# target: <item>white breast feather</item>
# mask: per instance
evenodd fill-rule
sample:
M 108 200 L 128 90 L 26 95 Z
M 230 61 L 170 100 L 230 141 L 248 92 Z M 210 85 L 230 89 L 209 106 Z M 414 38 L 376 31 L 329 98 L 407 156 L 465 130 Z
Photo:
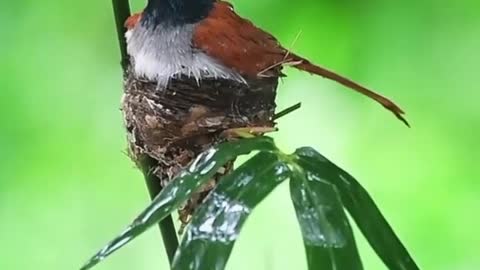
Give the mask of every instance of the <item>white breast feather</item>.
M 195 78 L 198 82 L 203 78 L 221 78 L 235 80 L 246 84 L 245 79 L 239 74 L 233 70 L 226 67 L 211 57 L 196 49 L 192 48 L 191 43 L 193 33 L 194 25 L 167 28 L 157 27 L 153 31 L 140 23 L 134 28 L 126 32 L 125 36 L 127 41 L 127 50 L 132 59 L 135 75 L 156 81 L 161 85 L 166 85 L 170 79 L 182 75 L 186 75 Z

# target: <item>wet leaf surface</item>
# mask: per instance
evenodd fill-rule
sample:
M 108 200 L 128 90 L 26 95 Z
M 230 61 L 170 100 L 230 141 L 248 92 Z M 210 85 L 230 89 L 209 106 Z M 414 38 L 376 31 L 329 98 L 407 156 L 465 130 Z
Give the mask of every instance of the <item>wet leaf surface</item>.
M 304 243 L 307 257 L 307 262 L 309 269 L 340 269 L 359 270 L 363 269 L 349 221 L 343 209 L 343 206 L 335 187 L 327 182 L 320 181 L 312 173 L 299 167 L 295 172 L 290 184 L 291 196 L 302 233 Z
M 205 269 L 214 270 L 224 269 L 234 244 L 245 221 L 251 212 L 277 185 L 290 176 L 290 171 L 287 165 L 280 159 L 278 154 L 262 152 L 256 155 L 230 174 L 224 177 L 195 214 L 186 234 L 176 254 L 172 268 L 176 270 L 201 270 Z
M 267 151 L 265 153 L 273 152 L 277 151 L 272 139 L 267 137 L 256 137 L 222 144 L 217 147 L 209 149 L 201 154 L 183 171 L 176 177 L 159 194 L 145 210 L 130 224 L 125 231 L 115 238 L 88 261 L 81 269 L 84 270 L 89 269 L 135 238 L 160 221 L 176 209 L 191 196 L 193 192 L 209 180 L 218 169 L 229 161 L 240 155 L 247 154 L 255 150 Z
M 224 269 L 236 240 L 245 221 L 256 206 L 275 188 L 285 179 L 290 178 L 291 195 L 304 240 L 309 269 L 335 269 L 362 270 L 362 265 L 348 219 L 343 209 L 347 209 L 371 245 L 390 270 L 414 270 L 419 269 L 391 228 L 369 195 L 354 178 L 311 148 L 300 148 L 293 155 L 287 156 L 279 152 L 270 137 L 257 137 L 223 144 L 216 148 L 210 149 L 200 155 L 157 196 L 153 201 L 133 222 L 126 230 L 107 245 L 86 263 L 82 270 L 89 269 L 161 220 L 179 207 L 183 203 L 222 166 L 237 156 L 259 150 L 259 153 L 222 179 L 202 205 L 197 209 L 173 261 L 172 269 L 177 270 L 189 269 L 194 270 L 206 269 L 213 270 L 220 270 Z
M 334 185 L 338 190 L 341 200 L 372 247 L 388 268 L 392 270 L 415 270 L 419 268 L 413 260 L 406 249 L 396 235 L 372 199 L 364 188 L 349 174 L 331 162 L 312 148 L 306 147 L 297 150 L 295 154 L 297 163 L 305 170 L 312 173 L 310 178 L 319 182 L 330 183 Z

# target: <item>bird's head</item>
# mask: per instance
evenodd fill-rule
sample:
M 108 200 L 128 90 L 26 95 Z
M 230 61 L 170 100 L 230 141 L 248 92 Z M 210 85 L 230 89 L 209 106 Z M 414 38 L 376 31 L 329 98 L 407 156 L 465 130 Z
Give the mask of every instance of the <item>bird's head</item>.
M 198 22 L 208 16 L 209 12 L 213 7 L 215 0 L 149 0 L 146 8 L 144 11 L 144 22 L 154 26 L 166 24 L 176 26 L 178 25 L 191 24 Z

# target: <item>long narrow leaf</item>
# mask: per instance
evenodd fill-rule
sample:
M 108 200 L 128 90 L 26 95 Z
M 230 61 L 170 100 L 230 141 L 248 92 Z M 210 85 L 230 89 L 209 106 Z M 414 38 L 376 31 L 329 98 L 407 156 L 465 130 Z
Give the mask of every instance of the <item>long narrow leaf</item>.
M 296 151 L 297 161 L 299 165 L 313 173 L 319 181 L 328 181 L 334 185 L 338 189 L 342 201 L 345 206 L 372 247 L 388 268 L 392 270 L 417 270 L 419 268 L 410 255 L 367 192 L 353 177 L 343 170 L 338 167 L 313 149 L 306 146 L 306 148 L 301 148 Z
M 290 189 L 292 200 L 301 229 L 307 257 L 307 263 L 310 270 L 318 269 L 331 270 L 342 269 L 355 270 L 359 270 L 363 269 L 354 238 L 353 233 L 336 189 L 333 185 L 317 180 L 310 171 L 303 169 L 297 169 L 293 177 L 290 182 Z
M 280 183 L 290 175 L 289 167 L 275 153 L 260 152 L 237 169 L 222 179 L 203 205 L 197 210 L 178 250 L 174 259 L 173 270 L 222 270 L 225 266 L 238 235 L 245 221 L 253 209 L 261 201 Z
M 126 244 L 144 232 L 153 225 L 156 224 L 186 201 L 192 194 L 196 190 L 212 177 L 218 169 L 229 161 L 240 155 L 247 154 L 255 150 L 268 151 L 277 151 L 272 139 L 267 137 L 255 137 L 257 138 L 243 139 L 238 141 L 225 143 L 210 149 L 200 155 L 183 171 L 176 177 L 160 193 L 152 202 L 131 224 L 125 231 L 115 238 L 88 261 L 81 269 L 85 270 L 89 269 Z

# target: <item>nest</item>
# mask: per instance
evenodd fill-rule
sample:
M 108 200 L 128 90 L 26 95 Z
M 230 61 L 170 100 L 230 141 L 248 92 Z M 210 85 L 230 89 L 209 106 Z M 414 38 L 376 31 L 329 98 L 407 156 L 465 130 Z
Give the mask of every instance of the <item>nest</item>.
M 275 99 L 278 82 L 277 78 L 262 78 L 251 80 L 246 84 L 224 79 L 205 79 L 199 82 L 191 78 L 185 77 L 172 80 L 167 87 L 159 87 L 156 82 L 149 81 L 136 77 L 133 72 L 127 71 L 125 76 L 122 106 L 127 134 L 129 155 L 139 168 L 156 176 L 159 185 L 163 187 L 193 159 L 200 153 L 214 145 L 227 140 L 221 135 L 224 131 L 237 128 L 254 127 L 274 127 Z M 217 174 L 179 210 L 180 219 L 184 224 L 188 222 L 194 210 L 215 186 L 222 175 L 229 173 L 233 167 L 233 160 L 216 173 Z

